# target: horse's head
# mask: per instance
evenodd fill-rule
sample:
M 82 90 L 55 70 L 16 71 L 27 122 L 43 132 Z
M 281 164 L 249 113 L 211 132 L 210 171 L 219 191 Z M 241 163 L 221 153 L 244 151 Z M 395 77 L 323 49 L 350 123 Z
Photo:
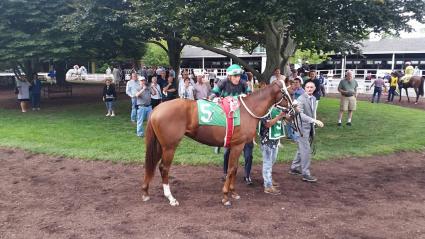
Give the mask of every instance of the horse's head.
M 278 87 L 280 89 L 275 96 L 275 106 L 283 111 L 288 113 L 290 116 L 294 116 L 296 113 L 295 108 L 296 110 L 296 106 L 297 105 L 293 104 L 293 101 L 291 97 L 292 90 L 288 87 L 286 87 L 285 81 L 281 80 L 273 81 L 274 87 Z

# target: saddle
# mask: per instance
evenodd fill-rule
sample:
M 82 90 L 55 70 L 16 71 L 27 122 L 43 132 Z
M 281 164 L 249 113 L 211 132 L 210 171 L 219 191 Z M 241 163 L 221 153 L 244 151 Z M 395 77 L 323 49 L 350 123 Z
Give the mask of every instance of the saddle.
M 226 127 L 226 135 L 224 141 L 224 146 L 228 147 L 230 144 L 234 129 L 234 127 L 240 125 L 240 106 L 239 101 L 237 97 L 228 96 L 224 98 L 215 98 L 214 101 L 202 100 L 197 100 L 198 112 L 198 121 L 199 125 L 213 126 Z
M 402 77 L 401 80 L 402 83 L 405 84 L 409 83 L 410 79 L 411 79 L 412 75 L 406 75 Z

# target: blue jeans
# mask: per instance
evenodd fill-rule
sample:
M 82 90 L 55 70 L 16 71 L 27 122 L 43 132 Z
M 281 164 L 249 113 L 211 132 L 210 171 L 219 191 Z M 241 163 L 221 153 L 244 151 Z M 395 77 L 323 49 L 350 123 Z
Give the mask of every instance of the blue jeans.
M 32 108 L 40 108 L 41 94 L 37 93 L 33 93 L 32 96 L 31 100 L 32 106 Z
M 152 110 L 152 107 L 150 106 L 146 107 L 140 106 L 137 110 L 137 125 L 136 132 L 137 136 L 143 137 L 144 136 L 143 123 L 145 118 L 148 118 Z
M 375 96 L 377 95 L 377 101 L 375 102 L 379 103 L 382 91 L 382 87 L 376 87 L 375 86 L 374 91 L 372 99 L 372 101 L 370 102 L 374 103 Z
M 136 122 L 137 118 L 137 98 L 135 97 L 133 98 L 131 98 L 131 121 Z
M 286 123 L 284 127 L 286 130 L 287 134 L 287 138 L 290 139 L 295 140 L 294 131 L 295 130 L 291 127 L 293 126 L 292 123 Z
M 392 102 L 394 98 L 394 96 L 396 92 L 396 86 L 391 86 L 388 93 L 388 101 Z
M 110 112 L 114 110 L 113 108 L 114 102 L 115 101 L 105 101 L 105 104 L 108 112 Z
M 250 172 L 251 172 L 253 156 L 252 154 L 254 145 L 253 142 L 251 142 L 245 144 L 243 151 L 245 162 L 244 168 L 245 172 L 245 177 L 250 177 Z M 224 155 L 223 154 L 224 161 L 223 168 L 224 174 L 227 174 L 229 157 L 230 153 L 230 148 L 225 148 Z
M 261 145 L 261 149 L 263 158 L 263 167 L 262 171 L 264 182 L 264 187 L 271 187 L 272 185 L 272 168 L 275 163 L 277 158 L 278 149 L 277 145 L 275 148 L 265 145 Z

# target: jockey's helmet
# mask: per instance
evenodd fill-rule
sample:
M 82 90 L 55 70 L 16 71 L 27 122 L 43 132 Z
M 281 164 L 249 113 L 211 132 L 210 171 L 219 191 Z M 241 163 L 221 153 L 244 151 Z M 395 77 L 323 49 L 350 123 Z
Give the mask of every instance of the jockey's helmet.
M 234 64 L 230 66 L 226 69 L 226 74 L 229 76 L 242 75 L 243 73 L 243 71 L 241 67 L 237 64 Z

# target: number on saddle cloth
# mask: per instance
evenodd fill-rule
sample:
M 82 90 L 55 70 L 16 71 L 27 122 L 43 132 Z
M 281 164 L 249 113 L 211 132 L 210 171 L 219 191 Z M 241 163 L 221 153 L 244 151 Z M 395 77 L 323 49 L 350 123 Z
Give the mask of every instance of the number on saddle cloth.
M 228 113 L 225 113 L 224 109 L 222 108 L 222 104 L 217 103 L 205 100 L 197 100 L 198 112 L 198 119 L 199 125 L 209 125 L 226 127 L 226 115 L 233 114 L 234 126 L 240 126 L 240 116 L 239 103 L 237 98 L 231 97 L 230 103 L 228 100 Z M 222 98 L 219 102 L 223 102 L 227 101 L 226 98 Z

